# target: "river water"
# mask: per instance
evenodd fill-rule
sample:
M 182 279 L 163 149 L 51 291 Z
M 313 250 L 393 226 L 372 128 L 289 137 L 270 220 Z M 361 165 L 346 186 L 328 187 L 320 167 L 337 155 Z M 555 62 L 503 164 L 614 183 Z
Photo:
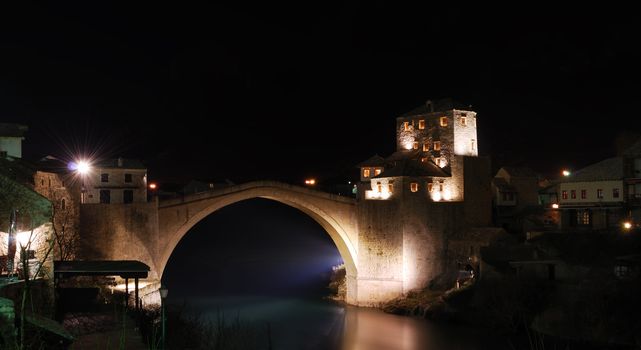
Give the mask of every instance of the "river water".
M 376 309 L 345 306 L 328 301 L 313 299 L 301 299 L 289 297 L 281 297 L 235 296 L 236 297 L 191 298 L 187 301 L 187 311 L 199 314 L 202 318 L 215 320 L 223 315 L 226 321 L 238 320 L 242 323 L 258 325 L 264 330 L 268 326 L 273 350 L 314 349 L 376 350 L 404 350 L 419 349 L 424 350 L 527 349 L 531 348 L 512 344 L 511 340 L 489 337 L 485 331 L 451 325 L 440 325 L 423 319 L 386 314 Z M 183 301 L 173 301 L 178 304 Z

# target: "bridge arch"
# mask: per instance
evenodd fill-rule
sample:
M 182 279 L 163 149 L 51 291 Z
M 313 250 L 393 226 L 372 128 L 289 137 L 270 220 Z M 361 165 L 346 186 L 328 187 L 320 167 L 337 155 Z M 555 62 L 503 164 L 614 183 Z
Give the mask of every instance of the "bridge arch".
M 357 243 L 358 236 L 356 228 L 355 207 L 354 199 L 321 192 L 301 187 L 270 181 L 261 181 L 243 184 L 212 191 L 160 202 L 158 214 L 159 226 L 159 238 L 158 253 L 155 264 L 159 278 L 161 277 L 172 253 L 182 238 L 199 222 L 211 214 L 229 205 L 245 200 L 256 198 L 264 198 L 279 202 L 297 209 L 314 219 L 328 233 L 335 244 L 346 266 L 348 289 L 348 300 L 355 297 L 355 287 L 348 285 L 356 280 L 358 261 Z

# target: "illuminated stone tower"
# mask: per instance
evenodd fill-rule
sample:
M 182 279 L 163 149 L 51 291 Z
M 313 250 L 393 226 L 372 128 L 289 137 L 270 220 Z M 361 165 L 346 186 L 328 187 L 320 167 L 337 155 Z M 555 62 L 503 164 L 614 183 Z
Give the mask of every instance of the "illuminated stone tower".
M 449 270 L 457 268 L 448 261 L 448 243 L 450 237 L 471 227 L 489 225 L 491 216 L 490 173 L 489 160 L 478 156 L 478 146 L 475 111 L 455 105 L 449 100 L 430 101 L 408 113 L 399 116 L 396 121 L 397 151 L 385 158 L 375 156 L 359 164 L 361 180 L 358 199 L 359 255 L 359 293 L 376 290 L 379 295 L 371 295 L 371 299 L 384 299 L 389 295 L 404 293 L 446 279 Z M 381 250 L 372 250 L 373 242 L 381 246 Z M 367 276 L 378 276 L 368 280 Z

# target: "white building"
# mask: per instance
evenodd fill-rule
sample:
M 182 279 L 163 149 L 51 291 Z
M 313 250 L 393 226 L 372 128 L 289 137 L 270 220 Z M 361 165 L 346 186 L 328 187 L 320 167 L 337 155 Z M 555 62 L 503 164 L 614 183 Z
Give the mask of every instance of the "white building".
M 24 140 L 24 134 L 28 129 L 28 127 L 24 125 L 9 123 L 0 123 L 0 157 L 3 158 L 9 157 L 18 158 L 22 158 L 22 140 Z
M 139 203 L 147 201 L 147 169 L 140 161 L 129 159 L 118 158 L 104 161 L 92 165 L 91 171 L 87 174 L 83 180 L 82 204 L 94 204 L 98 203 L 107 204 L 114 203 L 118 204 Z

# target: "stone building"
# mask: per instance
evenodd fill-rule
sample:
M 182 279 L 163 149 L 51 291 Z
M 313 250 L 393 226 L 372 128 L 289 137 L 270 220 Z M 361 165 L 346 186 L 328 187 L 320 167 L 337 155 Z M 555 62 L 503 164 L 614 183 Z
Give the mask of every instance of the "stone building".
M 378 290 L 381 294 L 386 290 L 400 290 L 404 293 L 436 283 L 444 279 L 444 283 L 454 283 L 446 279 L 457 266 L 448 254 L 452 237 L 457 236 L 457 242 L 461 241 L 460 237 L 472 227 L 484 227 L 489 225 L 491 220 L 490 167 L 488 158 L 478 157 L 478 148 L 476 126 L 476 113 L 468 109 L 459 109 L 449 100 L 430 101 L 416 109 L 397 118 L 397 151 L 386 158 L 375 156 L 359 164 L 361 181 L 358 186 L 358 226 L 361 231 L 359 241 L 359 259 L 376 261 L 383 253 L 389 260 L 402 259 L 385 265 L 372 264 L 361 268 L 358 277 L 364 279 L 371 275 L 379 276 L 376 286 L 358 286 L 363 289 Z M 380 280 L 380 276 L 390 276 L 388 280 Z M 403 276 L 401 285 L 394 285 L 400 282 L 397 276 Z M 470 245 L 464 243 L 466 253 Z M 371 249 L 373 244 L 381 249 Z M 394 218 L 393 222 L 384 218 Z
M 82 203 L 87 204 L 94 204 L 98 203 L 107 204 L 113 203 L 115 204 L 142 203 L 147 202 L 147 169 L 140 161 L 131 159 L 116 158 L 103 161 L 93 164 L 89 174 L 85 175 L 81 182 L 84 189 L 82 196 Z
M 73 260 L 76 256 L 76 252 L 79 242 L 79 230 L 80 210 L 81 188 L 79 175 L 69 171 L 66 163 L 52 156 L 46 156 L 36 163 L 36 169 L 33 176 L 34 188 L 35 191 L 48 199 L 52 205 L 53 214 L 52 227 L 56 241 L 53 252 L 56 260 Z

